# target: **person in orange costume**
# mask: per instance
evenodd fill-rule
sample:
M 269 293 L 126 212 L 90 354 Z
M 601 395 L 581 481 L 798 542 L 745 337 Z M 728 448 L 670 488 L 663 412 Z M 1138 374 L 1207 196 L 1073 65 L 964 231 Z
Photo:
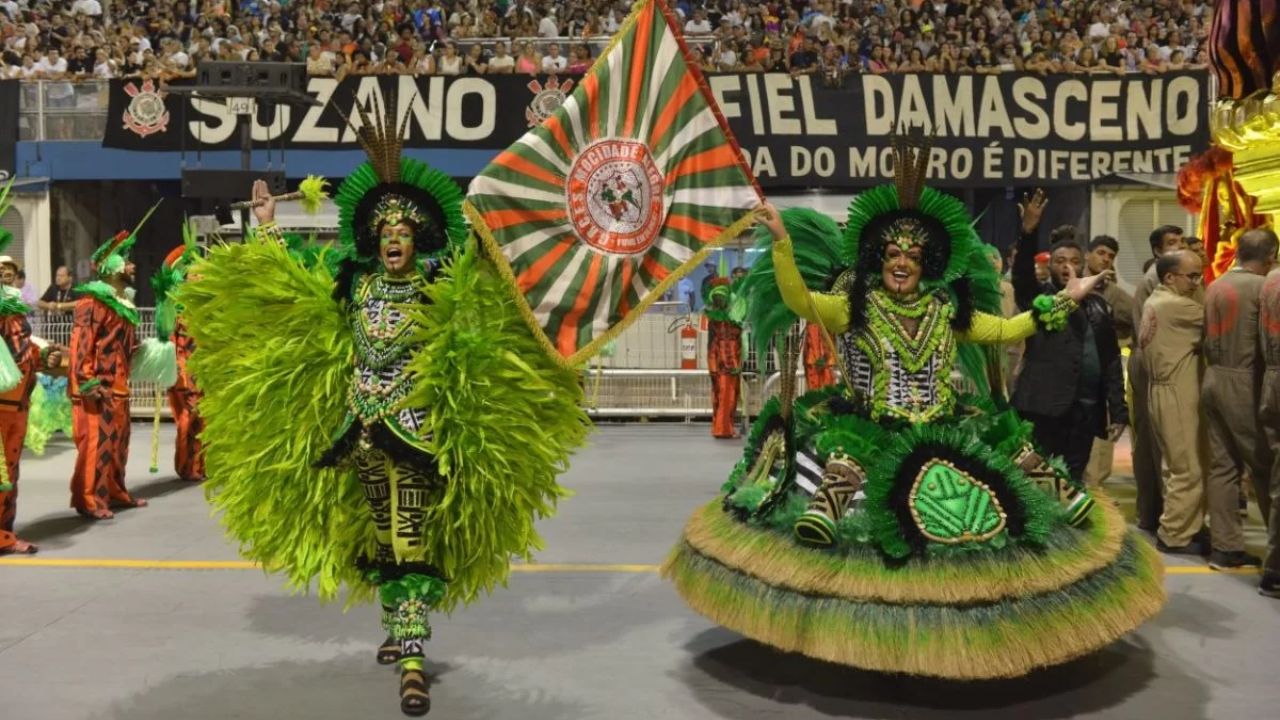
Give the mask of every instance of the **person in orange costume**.
M 807 391 L 812 391 L 827 387 L 835 384 L 835 359 L 827 342 L 823 337 L 821 327 L 815 323 L 807 323 L 804 341 L 804 365 Z
M 712 435 L 717 438 L 733 438 L 738 436 L 734 426 L 734 417 L 738 403 L 742 349 L 742 326 L 731 317 L 730 308 L 732 297 L 730 280 L 722 277 L 710 280 L 705 300 L 709 331 L 708 340 L 708 367 L 711 375 L 713 408 Z
M 197 257 L 195 237 L 188 225 L 184 230 L 184 244 L 171 251 L 151 281 L 156 297 L 156 324 L 157 340 L 171 343 L 176 355 L 176 378 L 168 388 L 167 394 L 176 429 L 175 470 L 181 479 L 198 483 L 205 479 L 203 450 L 199 436 L 203 429 L 203 421 L 196 408 L 201 394 L 187 368 L 188 361 L 195 349 L 195 344 L 178 312 L 173 296 L 176 290 L 187 278 L 187 270 Z
M 0 262 L 0 313 L 0 364 L 3 368 L 0 389 L 0 437 L 3 441 L 4 461 L 3 473 L 0 477 L 0 554 L 35 554 L 39 547 L 17 537 L 14 531 L 18 494 L 19 464 L 27 429 L 30 396 L 36 382 L 36 374 L 45 358 L 38 341 L 32 337 L 30 324 L 26 318 L 31 309 L 23 303 L 18 290 L 8 283 L 17 266 L 5 258 Z M 13 240 L 12 234 L 0 228 L 0 252 Z M 10 185 L 0 190 L 0 216 L 7 208 L 6 199 Z M 48 355 L 50 362 L 58 363 L 56 352 Z
M 178 380 L 168 391 L 168 398 L 176 428 L 175 469 L 181 479 L 196 482 L 205 480 L 205 469 L 203 452 L 199 436 L 203 429 L 203 420 L 198 413 L 197 406 L 201 394 L 187 368 L 187 362 L 194 350 L 194 340 L 187 334 L 184 323 L 179 318 L 172 338 L 177 350 Z
M 76 288 L 83 295 L 76 301 L 70 348 L 70 390 L 73 406 L 73 433 L 78 455 L 71 483 L 71 506 L 81 515 L 96 520 L 114 518 L 113 508 L 145 507 L 146 500 L 132 497 L 124 482 L 130 435 L 130 367 L 139 345 L 137 333 L 138 312 L 125 291 L 135 278 L 134 264 L 126 258 L 136 239 L 136 231 L 123 231 L 102 245 L 92 257 L 99 279 Z

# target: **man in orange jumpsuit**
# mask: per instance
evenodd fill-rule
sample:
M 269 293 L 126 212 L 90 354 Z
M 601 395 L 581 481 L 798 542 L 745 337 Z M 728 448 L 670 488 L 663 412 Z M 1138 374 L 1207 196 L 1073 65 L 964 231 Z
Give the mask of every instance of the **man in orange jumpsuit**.
M 734 427 L 734 418 L 738 403 L 741 372 L 742 334 L 742 325 L 731 317 L 730 308 L 732 297 L 730 281 L 726 278 L 715 278 L 708 284 L 705 313 L 707 317 L 709 330 L 708 351 L 708 365 L 711 377 L 713 410 L 712 435 L 717 438 L 733 438 L 738 436 Z
M 146 506 L 146 500 L 134 498 L 126 488 L 125 479 L 130 431 L 130 365 L 138 344 L 137 331 L 138 311 L 124 291 L 134 280 L 134 264 L 126 258 L 137 236 L 124 230 L 98 249 L 92 257 L 99 279 L 77 287 L 82 296 L 76 301 L 70 348 L 70 374 L 69 385 L 73 406 L 73 434 L 78 453 L 71 483 L 71 505 L 81 515 L 98 520 L 114 517 L 113 508 Z

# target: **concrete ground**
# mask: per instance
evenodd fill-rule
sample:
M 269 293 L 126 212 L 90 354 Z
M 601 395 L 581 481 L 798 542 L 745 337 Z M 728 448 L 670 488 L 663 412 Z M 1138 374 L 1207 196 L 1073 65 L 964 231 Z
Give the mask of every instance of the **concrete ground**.
M 564 480 L 577 493 L 543 529 L 548 545 L 534 566 L 518 567 L 508 588 L 436 624 L 436 638 L 428 647 L 435 718 L 544 720 L 648 718 L 1111 718 L 1274 718 L 1280 603 L 1257 596 L 1255 575 L 1210 573 L 1202 564 L 1171 560 L 1169 605 L 1154 622 L 1094 656 L 1017 681 L 965 684 L 925 681 L 864 672 L 782 654 L 713 625 L 690 611 L 655 572 L 691 510 L 711 498 L 740 451 L 740 442 L 712 441 L 705 425 L 603 426 Z M 223 538 L 197 487 L 146 472 L 149 428 L 138 425 L 130 472 L 133 488 L 153 505 L 96 525 L 82 521 L 65 507 L 73 450 L 62 440 L 43 458 L 24 459 L 18 530 L 43 548 L 35 559 L 0 559 L 0 718 L 7 720 L 171 720 L 229 718 L 369 720 L 399 718 L 396 673 L 373 663 L 374 648 L 381 639 L 376 611 L 365 606 L 348 612 L 282 591 L 279 580 L 237 565 L 235 548 Z M 1261 539 L 1255 515 L 1249 537 L 1255 551 Z M 161 457 L 171 457 L 171 434 L 167 427 Z M 1129 486 L 1121 479 L 1112 489 L 1120 495 Z

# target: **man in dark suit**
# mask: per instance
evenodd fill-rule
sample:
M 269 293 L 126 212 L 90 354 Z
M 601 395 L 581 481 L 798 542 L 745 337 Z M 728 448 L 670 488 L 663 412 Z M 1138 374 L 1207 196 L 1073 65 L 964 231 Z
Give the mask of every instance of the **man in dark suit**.
M 1022 369 L 1013 395 L 1013 406 L 1034 425 L 1036 439 L 1042 451 L 1063 458 L 1074 481 L 1082 481 L 1095 437 L 1117 439 L 1128 421 L 1121 356 L 1110 310 L 1104 298 L 1092 293 L 1069 317 L 1066 332 L 1040 333 L 1027 340 Z M 1084 254 L 1072 227 L 1054 229 L 1050 263 L 1050 281 L 1042 283 L 1036 280 L 1034 262 L 1037 246 L 1036 232 L 1044 202 L 1043 193 L 1039 192 L 1024 205 L 1022 231 L 1012 277 L 1016 298 L 1020 308 L 1029 309 L 1037 295 L 1059 293 L 1073 277 L 1083 274 Z

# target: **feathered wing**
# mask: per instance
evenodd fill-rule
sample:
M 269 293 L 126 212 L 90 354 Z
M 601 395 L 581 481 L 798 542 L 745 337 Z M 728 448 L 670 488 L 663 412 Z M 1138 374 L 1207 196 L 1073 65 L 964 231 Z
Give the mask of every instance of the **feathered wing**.
M 827 292 L 843 267 L 840 230 L 836 222 L 826 215 L 808 208 L 792 208 L 781 211 L 781 218 L 791 240 L 796 263 L 807 286 L 812 291 Z M 760 253 L 743 283 L 743 291 L 748 299 L 747 321 L 752 333 L 758 354 L 761 358 L 767 351 L 770 339 L 787 330 L 798 318 L 783 302 L 776 280 L 771 250 L 772 238 L 767 229 L 761 227 L 756 234 L 756 248 Z
M 351 380 L 352 339 L 341 308 L 330 296 L 335 281 L 325 261 L 307 265 L 278 243 L 251 241 L 247 244 L 216 246 L 190 270 L 194 278 L 180 286 L 177 297 L 196 347 L 189 365 L 204 394 L 199 406 L 206 423 L 203 435 L 208 473 L 205 492 L 245 557 L 261 563 L 267 571 L 285 574 L 291 586 L 308 590 L 314 582 L 322 599 L 332 598 L 344 582 L 351 588 L 349 602 L 369 598 L 372 591 L 356 567 L 357 556 L 372 554 L 373 530 L 358 483 L 350 470 L 314 469 L 311 464 L 326 450 L 345 416 L 345 396 Z
M 424 527 L 425 554 L 450 582 L 442 607 L 446 611 L 506 582 L 511 557 L 526 558 L 542 544 L 534 520 L 551 515 L 566 492 L 557 482 L 557 476 L 567 468 L 570 453 L 583 443 L 591 425 L 582 408 L 583 395 L 579 375 L 554 363 L 534 337 L 494 266 L 479 257 L 474 243 L 469 243 L 428 289 L 431 304 L 411 310 L 417 315 L 423 346 L 411 362 L 410 371 L 416 378 L 416 390 L 406 403 L 430 409 L 430 442 L 446 486 L 441 500 L 430 508 Z

